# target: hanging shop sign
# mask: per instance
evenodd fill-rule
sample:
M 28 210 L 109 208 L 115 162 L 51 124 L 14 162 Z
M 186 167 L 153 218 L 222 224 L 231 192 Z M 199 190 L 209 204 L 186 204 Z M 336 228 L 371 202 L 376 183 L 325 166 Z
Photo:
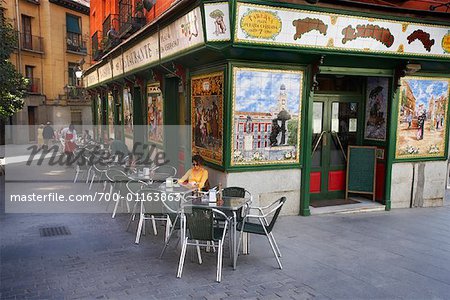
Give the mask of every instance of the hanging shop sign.
M 403 55 L 450 57 L 449 46 L 450 41 L 449 32 L 449 27 L 379 19 L 359 17 L 290 9 L 239 3 L 237 11 L 237 20 L 235 30 L 235 40 L 239 42 L 317 48 L 380 53 L 387 53 Z
M 160 31 L 160 54 L 161 58 L 166 58 L 182 51 L 185 51 L 195 46 L 203 44 L 204 40 L 202 23 L 201 12 L 199 6 Z
M 229 10 L 229 6 L 228 2 L 223 2 L 219 3 L 215 3 L 205 4 L 204 8 L 205 12 L 205 20 L 207 40 L 210 41 L 226 41 L 230 40 L 230 25 Z
M 159 54 L 158 45 L 158 38 L 157 34 L 154 34 L 135 45 L 131 48 L 123 52 L 123 71 L 126 73 L 131 71 L 135 69 L 149 64 L 154 62 L 158 60 L 158 52 Z
M 106 64 L 98 68 L 98 72 L 99 82 L 102 82 L 108 80 L 112 78 L 112 71 L 111 64 L 112 63 L 108 62 Z
M 95 70 L 84 77 L 85 79 L 85 86 L 88 87 L 92 86 L 98 83 L 99 81 L 98 73 L 96 68 Z
M 397 159 L 423 158 L 432 157 L 445 157 L 447 122 L 447 111 L 449 95 L 449 88 L 450 80 L 446 78 L 418 77 L 406 77 L 401 80 L 399 103 L 399 109 L 398 114 L 396 151 L 395 155 Z
M 116 77 L 122 75 L 124 71 L 123 70 L 123 59 L 122 55 L 119 56 L 112 59 L 112 69 L 113 77 Z

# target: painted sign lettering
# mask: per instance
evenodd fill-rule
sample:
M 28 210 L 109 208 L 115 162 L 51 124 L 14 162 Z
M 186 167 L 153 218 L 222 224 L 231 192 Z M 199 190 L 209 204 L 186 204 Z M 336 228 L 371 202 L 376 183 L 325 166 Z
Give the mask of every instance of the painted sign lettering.
M 434 39 L 430 39 L 430 34 L 420 29 L 418 30 L 416 30 L 407 37 L 408 43 L 410 44 L 416 40 L 417 40 L 421 41 L 425 49 L 429 52 L 431 51 L 431 47 L 434 45 L 435 41 Z
M 377 25 L 367 24 L 369 25 L 357 25 L 356 30 L 350 25 L 343 29 L 342 33 L 344 36 L 341 43 L 345 44 L 346 42 L 354 40 L 358 38 L 371 38 L 376 40 L 384 44 L 387 48 L 391 47 L 394 42 L 394 37 L 388 28 L 384 28 Z
M 294 20 L 292 25 L 296 27 L 296 33 L 294 36 L 294 40 L 301 38 L 303 34 L 316 30 L 320 33 L 325 36 L 327 32 L 328 26 L 322 20 L 315 18 L 316 19 L 311 18 L 307 18 Z

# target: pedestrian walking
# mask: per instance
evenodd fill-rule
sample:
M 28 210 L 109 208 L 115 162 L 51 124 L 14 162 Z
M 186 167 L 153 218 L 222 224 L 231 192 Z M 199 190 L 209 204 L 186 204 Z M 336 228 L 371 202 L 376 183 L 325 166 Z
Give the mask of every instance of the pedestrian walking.
M 43 133 L 42 133 L 44 141 L 44 146 L 47 150 L 48 149 L 50 142 L 54 140 L 55 136 L 55 133 L 53 127 L 52 127 L 50 122 L 47 122 L 45 127 L 43 129 Z
M 43 124 L 39 125 L 39 126 L 37 130 L 37 142 L 38 148 L 42 148 L 44 144 L 43 133 L 44 124 Z
M 64 141 L 64 152 L 67 158 L 67 162 L 66 163 L 68 167 L 71 166 L 73 157 L 74 150 L 75 150 L 77 146 L 75 142 L 77 139 L 77 134 L 75 128 L 73 124 L 70 124 L 68 128 L 64 128 L 61 135 Z

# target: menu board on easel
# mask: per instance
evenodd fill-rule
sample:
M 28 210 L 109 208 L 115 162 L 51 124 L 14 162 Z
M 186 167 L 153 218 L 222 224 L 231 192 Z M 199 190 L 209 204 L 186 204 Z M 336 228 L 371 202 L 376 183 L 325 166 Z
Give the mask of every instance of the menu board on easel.
M 346 199 L 348 199 L 348 193 L 355 193 L 372 195 L 372 200 L 375 200 L 376 167 L 376 147 L 368 146 L 348 146 L 348 157 L 346 181 Z

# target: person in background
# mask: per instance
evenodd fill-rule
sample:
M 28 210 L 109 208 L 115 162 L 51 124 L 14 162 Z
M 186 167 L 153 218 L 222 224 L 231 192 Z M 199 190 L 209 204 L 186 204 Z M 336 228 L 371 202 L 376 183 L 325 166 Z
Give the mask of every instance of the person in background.
M 44 145 L 44 141 L 43 134 L 44 124 L 43 124 L 39 125 L 39 126 L 37 130 L 37 144 L 39 148 L 42 148 Z
M 53 128 L 52 127 L 50 122 L 47 122 L 45 127 L 43 129 L 43 135 L 44 143 L 44 147 L 48 149 L 50 141 L 54 139 L 55 137 L 55 133 Z
M 199 191 L 205 190 L 209 190 L 208 177 L 208 172 L 203 166 L 203 158 L 199 155 L 194 155 L 192 158 L 192 168 L 188 170 L 184 176 L 178 180 L 178 183 L 183 184 L 187 183 L 197 187 Z
M 67 166 L 71 166 L 72 164 L 73 153 L 77 146 L 75 142 L 77 139 L 77 134 L 75 128 L 73 124 L 70 124 L 69 127 L 63 129 L 61 133 L 61 136 L 64 141 L 64 153 L 66 154 L 67 158 Z
M 111 153 L 113 156 L 118 155 L 120 159 L 122 159 L 127 156 L 128 156 L 130 151 L 129 150 L 126 144 L 122 141 L 120 132 L 119 134 L 118 132 L 115 139 L 110 138 L 109 141 L 109 145 Z
M 89 130 L 85 130 L 82 136 L 82 141 L 83 143 L 87 143 L 92 140 L 92 136 L 89 134 Z

